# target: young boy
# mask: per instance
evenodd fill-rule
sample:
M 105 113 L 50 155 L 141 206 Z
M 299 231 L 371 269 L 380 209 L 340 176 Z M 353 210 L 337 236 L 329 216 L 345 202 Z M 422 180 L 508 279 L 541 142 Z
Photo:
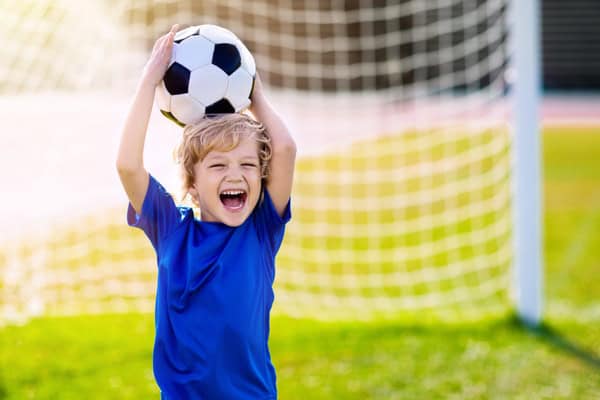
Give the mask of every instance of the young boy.
M 156 86 L 167 70 L 177 25 L 158 40 L 145 67 L 123 130 L 117 161 L 118 174 L 130 201 L 127 217 L 129 225 L 143 229 L 157 253 L 158 275 L 155 314 L 156 334 L 153 355 L 154 374 L 163 399 L 175 400 L 196 399 L 277 399 L 275 375 L 268 347 L 270 310 L 273 301 L 274 259 L 282 240 L 285 225 L 290 218 L 290 200 L 296 148 L 290 133 L 265 97 L 260 80 L 257 76 L 250 110 L 260 123 L 245 115 L 237 114 L 203 119 L 200 123 L 186 128 L 177 155 L 182 168 L 185 189 L 200 208 L 201 220 L 195 219 L 191 209 L 175 206 L 172 197 L 144 168 L 143 157 L 144 142 Z

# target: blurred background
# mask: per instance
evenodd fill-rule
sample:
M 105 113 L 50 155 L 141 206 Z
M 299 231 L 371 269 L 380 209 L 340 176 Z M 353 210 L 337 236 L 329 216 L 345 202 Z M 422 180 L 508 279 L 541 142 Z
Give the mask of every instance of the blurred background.
M 252 52 L 270 96 L 292 128 L 299 150 L 291 221 L 278 260 L 270 345 L 281 398 L 395 399 L 400 398 L 600 398 L 600 267 L 598 250 L 600 241 L 600 4 L 591 0 L 539 0 L 539 21 L 532 20 L 531 33 L 539 32 L 540 110 L 530 116 L 540 124 L 540 150 L 542 200 L 537 211 L 542 219 L 543 313 L 540 325 L 525 328 L 516 318 L 514 187 L 520 167 L 515 162 L 514 92 L 520 84 L 514 61 L 516 17 L 512 0 L 374 0 L 360 1 L 228 0 L 224 1 L 118 0 L 27 0 L 17 3 L 0 0 L 0 178 L 5 183 L 0 210 L 0 399 L 158 398 L 151 362 L 156 261 L 150 244 L 142 233 L 125 226 L 126 201 L 114 165 L 121 128 L 140 73 L 156 38 L 176 23 L 183 26 L 214 23 L 236 32 Z M 180 185 L 172 154 L 182 130 L 153 110 L 144 156 L 148 170 L 179 199 Z

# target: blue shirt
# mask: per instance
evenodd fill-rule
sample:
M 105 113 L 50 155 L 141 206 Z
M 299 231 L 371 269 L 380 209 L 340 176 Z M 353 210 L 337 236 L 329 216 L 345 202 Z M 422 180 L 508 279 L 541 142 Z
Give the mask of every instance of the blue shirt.
M 215 222 L 203 222 L 194 218 L 192 209 L 176 206 L 171 196 L 151 175 L 140 216 L 129 204 L 127 215 L 128 224 L 142 229 L 151 241 L 157 255 L 158 277 L 155 311 L 155 326 L 156 332 L 153 355 L 154 374 L 163 399 L 176 400 L 195 399 L 273 399 L 277 398 L 275 373 L 268 347 L 270 312 L 274 297 L 272 286 L 275 274 L 274 260 L 283 238 L 285 225 L 291 216 L 289 201 L 282 218 L 277 212 L 267 191 L 244 223 L 236 228 Z

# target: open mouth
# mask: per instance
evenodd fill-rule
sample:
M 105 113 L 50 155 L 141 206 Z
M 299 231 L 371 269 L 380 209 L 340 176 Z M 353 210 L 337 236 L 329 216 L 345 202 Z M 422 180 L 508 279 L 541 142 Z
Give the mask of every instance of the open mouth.
M 225 208 L 231 211 L 236 211 L 241 209 L 244 207 L 247 197 L 247 193 L 242 190 L 227 190 L 220 193 L 220 199 Z

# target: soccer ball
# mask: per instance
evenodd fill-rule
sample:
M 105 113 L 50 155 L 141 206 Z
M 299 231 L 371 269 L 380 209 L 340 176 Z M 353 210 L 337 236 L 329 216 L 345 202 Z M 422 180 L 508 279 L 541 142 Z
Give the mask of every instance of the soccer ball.
M 196 122 L 206 115 L 240 112 L 249 106 L 256 73 L 256 66 L 253 56 L 237 36 L 227 29 L 214 25 L 206 25 L 192 26 L 176 33 L 173 46 L 173 52 L 169 67 L 157 89 L 157 104 L 162 114 L 182 127 Z

